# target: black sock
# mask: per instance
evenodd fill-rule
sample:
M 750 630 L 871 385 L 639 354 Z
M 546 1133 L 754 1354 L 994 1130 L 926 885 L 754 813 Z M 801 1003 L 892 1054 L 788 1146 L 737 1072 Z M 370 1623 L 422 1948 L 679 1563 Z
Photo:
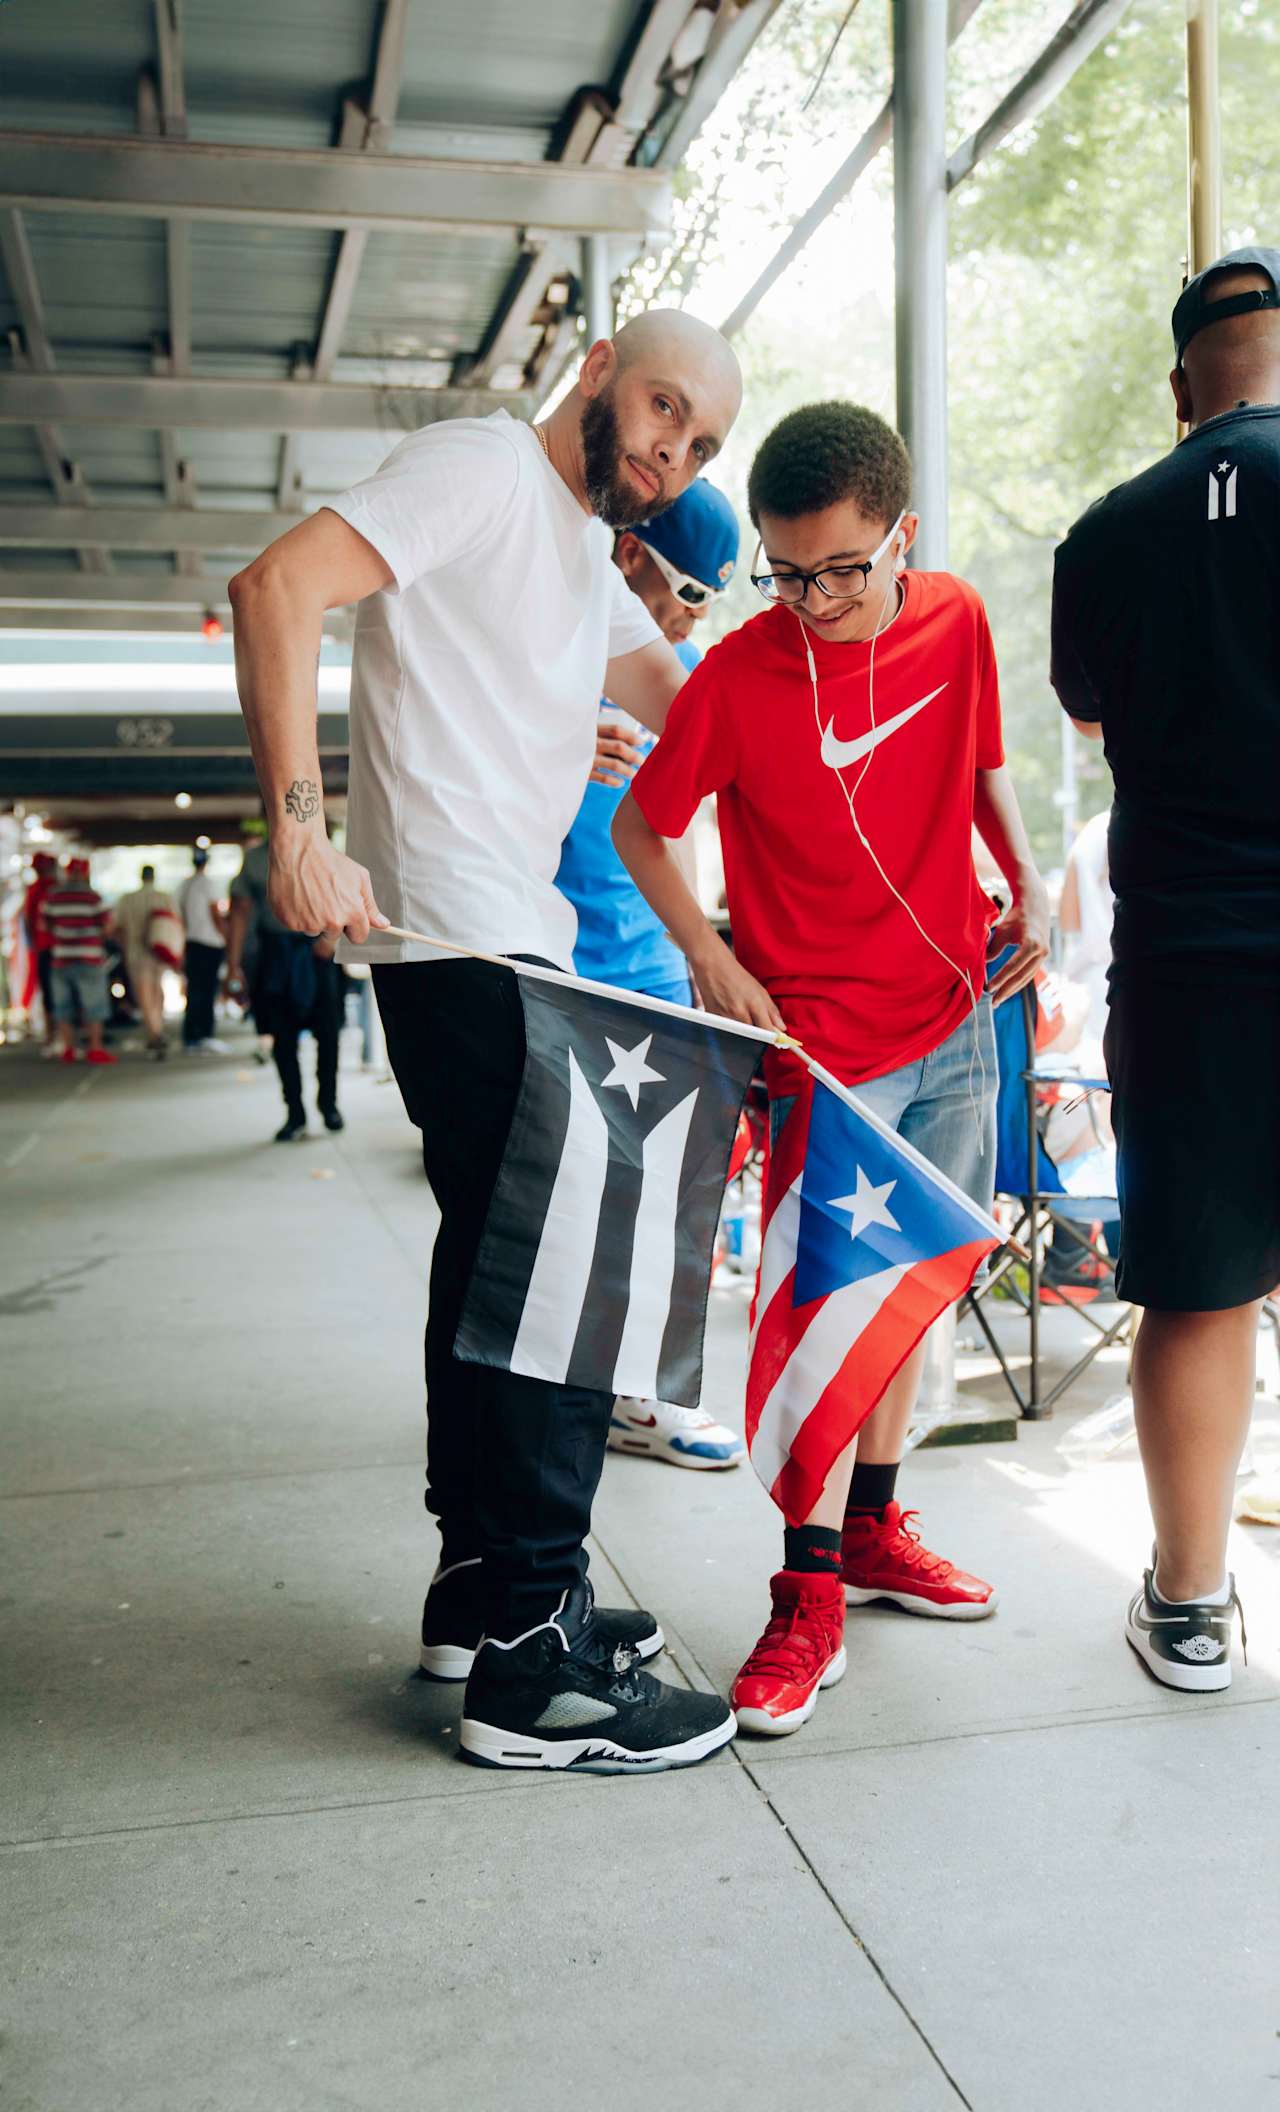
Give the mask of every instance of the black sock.
M 846 1516 L 871 1513 L 881 1515 L 887 1504 L 893 1500 L 899 1463 L 881 1464 L 865 1464 L 855 1461 L 845 1510 Z
M 841 1536 L 838 1531 L 808 1526 L 788 1527 L 784 1531 L 784 1566 L 787 1571 L 837 1575 L 841 1567 Z

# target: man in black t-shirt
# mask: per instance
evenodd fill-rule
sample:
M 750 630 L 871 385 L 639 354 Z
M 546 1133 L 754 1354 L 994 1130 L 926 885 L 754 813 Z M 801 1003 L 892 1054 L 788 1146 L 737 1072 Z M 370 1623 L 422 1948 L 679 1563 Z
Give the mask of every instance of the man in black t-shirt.
M 1103 739 L 1116 784 L 1108 854 L 1116 901 L 1106 1049 L 1114 1096 L 1122 1227 L 1118 1290 L 1145 1310 L 1133 1355 L 1133 1400 L 1156 1531 L 1156 1557 L 1128 1611 L 1126 1637 L 1164 1684 L 1199 1691 L 1228 1687 L 1235 1582 L 1224 1570 L 1234 1479 L 1252 1408 L 1259 1301 L 1280 1282 L 1280 826 L 1280 249 L 1239 249 L 1190 282 L 1175 305 L 1173 392 L 1189 436 L 1166 457 L 1104 498 L 1077 522 L 1056 555 L 1051 681 L 1080 732 Z

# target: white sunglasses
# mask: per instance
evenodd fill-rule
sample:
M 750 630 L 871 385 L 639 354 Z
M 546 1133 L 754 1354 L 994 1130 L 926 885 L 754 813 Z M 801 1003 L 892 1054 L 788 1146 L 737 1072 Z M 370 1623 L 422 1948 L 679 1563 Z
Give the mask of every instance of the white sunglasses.
M 676 569 L 654 548 L 640 537 L 636 537 L 658 568 L 676 597 L 688 606 L 698 608 L 706 606 L 720 597 L 727 589 L 711 587 L 691 576 Z

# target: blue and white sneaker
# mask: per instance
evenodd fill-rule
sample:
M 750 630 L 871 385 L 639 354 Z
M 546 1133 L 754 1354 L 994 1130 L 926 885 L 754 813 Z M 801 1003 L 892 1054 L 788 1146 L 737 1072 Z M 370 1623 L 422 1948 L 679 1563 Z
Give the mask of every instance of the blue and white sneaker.
M 742 1438 L 699 1408 L 689 1408 L 659 1401 L 617 1397 L 611 1417 L 608 1440 L 610 1450 L 661 1459 L 685 1468 L 712 1470 L 735 1467 L 746 1455 Z

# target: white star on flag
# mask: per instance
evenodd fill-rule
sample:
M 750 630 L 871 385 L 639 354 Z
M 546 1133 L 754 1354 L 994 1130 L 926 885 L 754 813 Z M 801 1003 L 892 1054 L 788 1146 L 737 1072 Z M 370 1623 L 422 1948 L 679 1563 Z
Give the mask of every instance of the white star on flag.
M 898 1232 L 901 1228 L 887 1205 L 888 1198 L 898 1183 L 892 1179 L 879 1187 L 869 1181 L 860 1165 L 857 1169 L 857 1183 L 855 1194 L 831 1200 L 829 1208 L 849 1212 L 851 1216 L 850 1237 L 855 1239 L 870 1226 L 880 1224 Z
M 1225 460 L 1218 465 L 1220 474 L 1228 471 L 1230 465 L 1229 461 Z
M 627 1093 L 633 1110 L 637 1110 L 641 1086 L 650 1082 L 665 1082 L 664 1074 L 649 1066 L 646 1059 L 653 1040 L 651 1033 L 632 1049 L 626 1050 L 606 1036 L 606 1043 L 614 1062 L 614 1068 L 602 1082 L 603 1087 L 623 1088 Z

